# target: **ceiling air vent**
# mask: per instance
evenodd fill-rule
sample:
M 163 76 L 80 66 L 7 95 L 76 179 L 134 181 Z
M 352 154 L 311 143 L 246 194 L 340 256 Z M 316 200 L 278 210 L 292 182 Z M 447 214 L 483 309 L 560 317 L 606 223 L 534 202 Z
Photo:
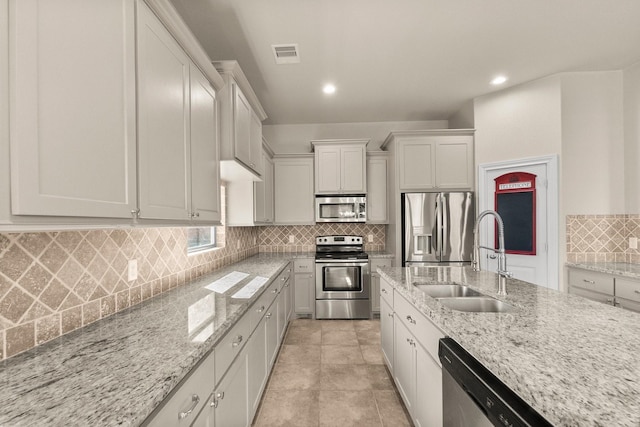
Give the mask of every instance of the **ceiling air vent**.
M 272 45 L 272 49 L 275 57 L 276 64 L 286 64 L 299 63 L 300 61 L 299 53 L 297 44 L 284 44 L 280 45 Z

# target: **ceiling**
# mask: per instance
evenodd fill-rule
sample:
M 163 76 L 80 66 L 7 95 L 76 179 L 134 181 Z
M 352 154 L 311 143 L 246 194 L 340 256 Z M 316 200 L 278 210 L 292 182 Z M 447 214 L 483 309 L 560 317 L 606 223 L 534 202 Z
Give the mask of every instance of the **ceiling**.
M 213 61 L 237 59 L 268 115 L 266 124 L 334 123 L 446 119 L 470 99 L 497 90 L 488 82 L 499 73 L 509 77 L 503 88 L 559 72 L 616 70 L 625 68 L 640 59 L 640 0 L 247 0 L 171 0 Z M 298 43 L 301 60 L 299 64 L 276 65 L 271 44 Z M 325 82 L 333 82 L 338 90 L 330 97 L 321 92 Z

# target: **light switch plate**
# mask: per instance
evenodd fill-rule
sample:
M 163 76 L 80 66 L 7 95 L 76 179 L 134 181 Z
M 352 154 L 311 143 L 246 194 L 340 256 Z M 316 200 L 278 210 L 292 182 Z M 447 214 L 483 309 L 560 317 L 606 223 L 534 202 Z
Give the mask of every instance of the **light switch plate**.
M 629 240 L 629 248 L 632 249 L 638 249 L 638 239 L 635 237 L 630 237 Z
M 369 243 L 373 242 L 373 236 L 374 235 L 370 234 L 368 236 L 368 241 Z
M 293 243 L 295 242 L 295 238 L 294 235 L 289 235 L 289 243 Z

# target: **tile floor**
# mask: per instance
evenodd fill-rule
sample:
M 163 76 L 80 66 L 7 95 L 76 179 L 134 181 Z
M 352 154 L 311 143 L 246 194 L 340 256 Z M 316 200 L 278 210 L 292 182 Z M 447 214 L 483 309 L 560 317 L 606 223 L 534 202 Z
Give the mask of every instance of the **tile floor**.
M 380 348 L 380 320 L 321 320 L 297 319 L 291 322 L 284 342 L 270 378 L 254 423 L 254 427 L 289 426 L 339 427 L 412 426 L 388 372 L 383 363 Z

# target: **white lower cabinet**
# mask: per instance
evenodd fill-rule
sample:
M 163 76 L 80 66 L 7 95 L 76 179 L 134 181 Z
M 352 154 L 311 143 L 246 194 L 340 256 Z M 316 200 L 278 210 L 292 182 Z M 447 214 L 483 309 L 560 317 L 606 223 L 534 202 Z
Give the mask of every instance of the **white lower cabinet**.
M 144 425 L 155 427 L 177 427 L 190 426 L 198 413 L 203 407 L 208 408 L 209 400 L 206 400 L 214 386 L 214 354 L 212 351 L 199 366 L 192 371 L 189 375 L 175 390 L 156 414 L 145 422 Z M 204 426 L 212 426 L 212 424 L 198 424 L 197 421 L 195 425 Z
M 383 358 L 390 372 L 394 373 L 394 327 L 393 316 L 394 318 L 393 308 L 383 299 L 381 299 L 380 306 L 381 332 L 381 347 Z
M 294 259 L 294 278 L 293 282 L 294 290 L 293 294 L 294 300 L 294 311 L 296 314 L 309 315 L 313 315 L 315 306 L 315 260 L 311 258 Z
M 381 278 L 381 289 L 387 292 L 381 292 L 380 306 L 381 310 L 381 337 L 383 358 L 393 376 L 394 381 L 414 424 L 421 427 L 441 426 L 443 417 L 442 412 L 442 371 L 437 352 L 439 340 L 445 336 L 428 318 L 421 313 L 408 301 L 396 292 L 390 293 L 391 285 Z
M 380 276 L 377 272 L 377 268 L 391 267 L 392 261 L 391 259 L 381 258 L 370 258 L 370 272 L 371 294 L 371 309 L 372 313 L 380 313 L 380 295 L 381 291 L 380 286 Z
M 143 426 L 239 427 L 249 426 L 256 412 L 288 323 L 287 304 L 291 299 L 288 283 L 291 272 L 290 263 L 252 305 L 214 349 L 188 376 L 150 417 L 144 422 Z

